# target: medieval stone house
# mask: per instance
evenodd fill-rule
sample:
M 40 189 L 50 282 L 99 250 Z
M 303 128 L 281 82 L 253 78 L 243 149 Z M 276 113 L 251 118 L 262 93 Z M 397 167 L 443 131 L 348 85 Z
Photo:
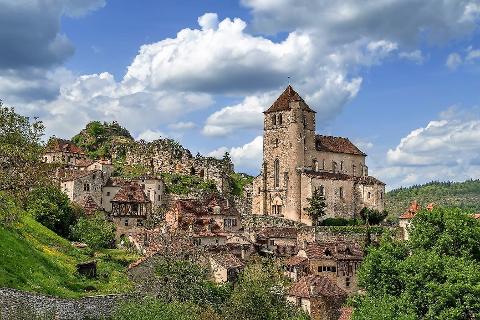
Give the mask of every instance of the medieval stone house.
M 325 217 L 354 217 L 363 207 L 384 210 L 384 200 L 385 184 L 375 178 L 368 175 L 368 168 L 365 162 L 366 155 L 346 138 L 320 135 L 315 134 L 315 113 L 289 85 L 268 110 L 264 114 L 263 164 L 260 175 L 255 178 L 254 183 L 252 210 L 254 214 L 280 216 L 311 225 L 312 221 L 304 209 L 309 206 L 308 199 L 314 190 L 319 189 L 325 196 L 327 205 Z

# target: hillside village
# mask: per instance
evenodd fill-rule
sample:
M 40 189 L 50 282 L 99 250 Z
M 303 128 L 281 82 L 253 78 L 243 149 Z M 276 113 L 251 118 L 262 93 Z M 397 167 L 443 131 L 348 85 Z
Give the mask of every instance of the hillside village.
M 81 209 L 83 218 L 112 223 L 116 247 L 130 250 L 139 256 L 126 267 L 128 276 L 142 295 L 156 293 L 163 284 L 152 283 L 159 261 L 167 259 L 192 261 L 210 270 L 209 276 L 215 283 L 235 285 L 245 268 L 259 258 L 272 259 L 289 282 L 285 287 L 285 300 L 313 319 L 350 319 L 353 309 L 347 300 L 365 292 L 358 280 L 358 273 L 366 256 L 367 246 L 379 243 L 382 235 L 387 234 L 398 240 L 409 240 L 412 219 L 422 210 L 415 200 L 405 212 L 394 212 L 399 218 L 399 225 L 387 221 L 385 183 L 370 175 L 364 153 L 347 138 L 316 134 L 315 113 L 292 87 L 288 87 L 264 113 L 263 163 L 256 178 L 236 172 L 228 153 L 221 159 L 195 155 L 171 139 L 161 139 L 150 142 L 136 141 L 117 123 L 92 122 L 81 132 L 70 140 L 52 137 L 43 150 L 40 161 L 51 168 L 49 178 L 69 200 Z M 97 275 L 97 260 L 93 259 L 77 264 L 77 271 L 89 277 Z M 433 202 L 423 207 L 430 212 L 436 207 Z M 87 243 L 73 242 L 77 248 L 87 248 Z
M 252 256 L 258 255 L 279 258 L 286 276 L 293 280 L 286 299 L 302 308 L 314 319 L 338 319 L 345 310 L 342 306 L 348 296 L 358 292 L 357 273 L 364 255 L 363 244 L 369 240 L 362 230 L 350 236 L 313 227 L 320 223 L 305 212 L 314 190 L 318 190 L 325 201 L 325 214 L 321 219 L 335 218 L 350 219 L 359 218 L 361 210 L 365 208 L 379 212 L 384 210 L 385 184 L 369 175 L 364 153 L 346 138 L 315 135 L 315 113 L 289 85 L 265 114 L 264 160 L 260 175 L 254 179 L 242 175 L 246 182 L 235 195 L 234 167 L 227 154 L 222 160 L 197 155 L 193 157 L 190 152 L 171 140 L 158 140 L 150 143 L 133 141 L 127 131 L 122 131 L 122 142 L 117 136 L 109 139 L 114 142 L 100 155 L 96 149 L 84 150 L 89 131 L 95 131 L 91 123 L 74 141 L 52 138 L 47 145 L 43 157 L 45 163 L 58 165 L 53 178 L 71 201 L 81 206 L 86 215 L 93 215 L 99 211 L 105 212 L 106 219 L 114 223 L 117 242 L 132 244 L 144 257 L 129 266 L 129 274 L 148 274 L 148 261 L 165 252 L 167 244 L 161 241 L 168 234 L 182 233 L 201 253 L 198 259 L 209 266 L 216 282 L 233 282 Z M 200 181 L 199 185 L 183 192 L 176 190 L 173 176 L 180 179 L 187 177 Z M 377 238 L 374 232 L 367 237 Z M 95 148 L 106 148 L 104 144 Z

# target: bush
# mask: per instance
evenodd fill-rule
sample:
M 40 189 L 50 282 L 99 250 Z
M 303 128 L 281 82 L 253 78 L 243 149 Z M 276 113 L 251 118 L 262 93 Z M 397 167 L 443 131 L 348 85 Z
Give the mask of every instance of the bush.
M 0 224 L 5 225 L 3 226 L 8 226 L 12 223 L 18 220 L 22 212 L 22 211 L 16 204 L 13 198 L 2 192 L 0 192 Z
M 72 229 L 72 237 L 76 240 L 83 242 L 89 245 L 92 249 L 109 248 L 113 247 L 115 242 L 115 228 L 114 224 L 106 220 L 103 214 L 98 213 L 92 218 L 87 218 L 83 217 L 79 219 L 75 226 Z
M 360 212 L 360 216 L 361 218 L 365 224 L 373 225 L 377 225 L 381 223 L 387 216 L 389 214 L 385 210 L 381 212 L 377 210 L 364 207 Z
M 335 218 L 328 218 L 326 219 L 325 219 L 320 222 L 320 226 L 353 226 L 361 224 L 359 223 L 361 222 L 355 219 Z
M 142 301 L 134 301 L 125 303 L 119 306 L 115 312 L 113 319 L 120 320 L 178 320 L 200 320 L 201 318 L 202 309 L 196 305 L 191 303 L 186 303 L 176 302 L 166 303 L 156 299 L 151 298 L 147 298 Z
M 52 186 L 43 186 L 35 189 L 31 191 L 27 199 L 27 212 L 33 216 L 40 223 L 63 237 L 70 237 L 70 232 L 71 226 L 75 224 L 79 213 L 77 207 L 73 206 L 69 199 L 59 188 Z

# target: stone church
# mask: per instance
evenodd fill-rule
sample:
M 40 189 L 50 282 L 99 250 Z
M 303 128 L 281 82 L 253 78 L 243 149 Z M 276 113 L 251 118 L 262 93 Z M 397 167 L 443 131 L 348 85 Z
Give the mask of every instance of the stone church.
M 311 109 L 293 88 L 289 85 L 285 90 L 264 114 L 263 164 L 260 175 L 256 177 L 253 183 L 253 199 L 252 210 L 254 214 L 278 216 L 311 225 L 312 221 L 304 209 L 309 206 L 308 200 L 316 188 L 324 194 L 327 205 L 325 218 L 332 217 L 354 218 L 365 207 L 384 211 L 384 200 L 385 184 L 377 179 L 368 175 L 368 168 L 365 163 L 366 155 L 347 138 L 319 135 L 315 134 L 315 111 Z

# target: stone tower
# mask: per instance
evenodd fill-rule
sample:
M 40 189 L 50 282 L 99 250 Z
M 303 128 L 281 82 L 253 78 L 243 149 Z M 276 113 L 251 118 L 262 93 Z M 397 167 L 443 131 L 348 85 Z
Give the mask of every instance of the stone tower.
M 304 101 L 293 88 L 289 85 L 268 110 L 264 111 L 264 139 L 263 143 L 264 161 L 262 171 L 262 185 L 260 190 L 263 195 L 261 213 L 269 215 L 281 215 L 288 219 L 302 222 L 301 193 L 301 178 L 300 169 L 304 167 L 306 163 L 310 162 L 308 150 L 315 149 L 315 112 Z

